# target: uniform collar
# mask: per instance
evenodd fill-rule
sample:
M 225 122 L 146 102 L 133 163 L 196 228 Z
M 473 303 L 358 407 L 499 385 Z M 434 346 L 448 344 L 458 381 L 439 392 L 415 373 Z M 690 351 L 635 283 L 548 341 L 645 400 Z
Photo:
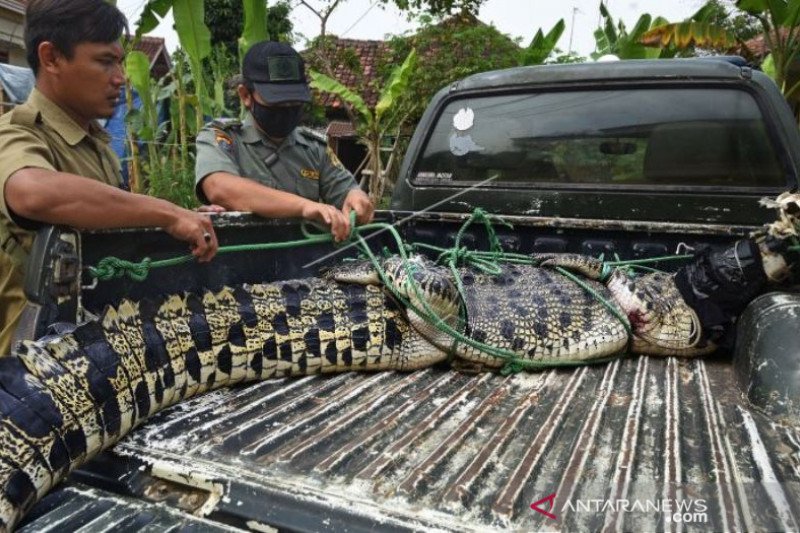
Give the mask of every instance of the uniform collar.
M 89 135 L 97 137 L 106 142 L 110 141 L 110 138 L 105 130 L 93 119 L 89 124 L 89 132 L 80 127 L 65 111 L 34 87 L 28 101 L 31 105 L 39 114 L 64 140 L 68 144 L 72 147 L 76 145 Z
M 251 144 L 261 143 L 265 145 L 276 149 L 296 144 L 300 139 L 299 128 L 295 128 L 289 136 L 283 140 L 283 142 L 278 146 L 256 127 L 253 117 L 248 113 L 246 117 L 242 122 L 242 133 L 241 138 L 244 143 Z

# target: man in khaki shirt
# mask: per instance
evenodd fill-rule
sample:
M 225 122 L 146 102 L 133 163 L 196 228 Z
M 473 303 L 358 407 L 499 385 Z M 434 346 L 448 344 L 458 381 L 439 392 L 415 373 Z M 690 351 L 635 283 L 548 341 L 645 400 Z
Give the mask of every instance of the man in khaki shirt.
M 216 237 L 209 218 L 205 215 L 180 208 L 164 200 L 126 192 L 120 189 L 119 163 L 107 143 L 109 138 L 94 119 L 111 116 L 125 80 L 121 65 L 123 53 L 119 40 L 127 25 L 124 14 L 105 0 L 29 0 L 26 7 L 25 37 L 28 61 L 36 77 L 36 87 L 27 102 L 0 118 L 0 288 L 0 356 L 8 354 L 12 337 L 25 303 L 23 292 L 24 266 L 32 240 L 32 230 L 43 223 L 64 225 L 88 229 L 148 226 L 160 226 L 172 236 L 186 242 L 200 261 L 209 261 L 217 251 Z

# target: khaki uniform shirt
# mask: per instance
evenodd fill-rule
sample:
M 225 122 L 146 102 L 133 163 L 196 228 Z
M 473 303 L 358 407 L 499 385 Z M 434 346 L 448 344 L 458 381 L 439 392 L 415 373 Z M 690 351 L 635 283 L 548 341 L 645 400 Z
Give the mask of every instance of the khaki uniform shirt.
M 197 151 L 195 171 L 197 196 L 204 203 L 209 203 L 202 190 L 201 183 L 206 176 L 215 172 L 223 172 L 252 179 L 272 188 L 295 194 L 313 201 L 319 201 L 341 208 L 347 193 L 359 187 L 352 175 L 342 164 L 326 143 L 324 137 L 304 128 L 297 128 L 277 146 L 255 127 L 252 117 L 248 116 L 243 122 L 232 120 L 218 120 L 205 127 L 199 134 L 196 141 Z
M 118 159 L 108 144 L 109 136 L 97 123 L 91 123 L 90 132 L 85 131 L 60 108 L 35 88 L 26 102 L 0 117 L 0 222 L 7 231 L 0 231 L 5 242 L 0 253 L 0 357 L 10 353 L 10 343 L 26 301 L 23 293 L 24 265 L 20 265 L 4 250 L 18 246 L 27 255 L 33 240 L 33 233 L 20 226 L 30 229 L 35 228 L 37 224 L 10 213 L 4 197 L 6 180 L 18 170 L 28 167 L 71 173 L 90 178 L 115 186 L 120 186 L 121 177 Z

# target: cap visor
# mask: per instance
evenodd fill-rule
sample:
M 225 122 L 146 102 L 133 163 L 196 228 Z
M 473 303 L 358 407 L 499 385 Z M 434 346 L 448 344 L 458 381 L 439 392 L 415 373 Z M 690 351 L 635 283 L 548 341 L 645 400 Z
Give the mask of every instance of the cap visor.
M 311 102 L 311 97 L 310 91 L 307 85 L 303 83 L 291 84 L 265 83 L 254 83 L 255 89 L 262 98 L 268 104 L 275 104 L 287 102 Z

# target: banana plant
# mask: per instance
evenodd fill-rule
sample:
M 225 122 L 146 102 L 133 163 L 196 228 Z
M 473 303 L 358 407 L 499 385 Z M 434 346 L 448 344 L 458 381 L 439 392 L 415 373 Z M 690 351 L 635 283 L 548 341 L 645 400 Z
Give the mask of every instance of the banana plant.
M 130 174 L 130 187 L 133 192 L 141 192 L 143 184 L 140 178 L 141 172 L 138 141 L 144 141 L 149 161 L 156 161 L 158 156 L 155 142 L 158 123 L 156 104 L 153 97 L 152 82 L 150 75 L 150 61 L 144 53 L 137 51 L 130 51 L 125 58 L 125 68 L 130 86 L 137 92 L 142 103 L 141 109 L 132 108 L 133 96 L 132 91 L 126 91 L 126 98 L 129 108 L 125 120 L 128 133 L 128 142 L 132 160 L 132 166 Z
M 268 39 L 268 32 L 267 27 L 264 23 L 267 18 L 267 2 L 263 0 L 243 0 L 244 16 L 243 32 L 239 40 L 239 58 L 241 64 L 246 53 L 253 44 Z
M 590 55 L 594 59 L 607 55 L 614 55 L 621 59 L 656 59 L 662 57 L 670 57 L 671 52 L 667 50 L 649 47 L 645 46 L 641 41 L 646 32 L 654 27 L 666 24 L 667 20 L 660 17 L 653 18 L 650 14 L 642 14 L 630 32 L 622 20 L 615 22 L 606 5 L 602 1 L 599 8 L 604 23 L 595 31 L 596 51 Z
M 732 33 L 728 30 L 711 22 L 711 18 L 715 11 L 715 6 L 709 2 L 703 6 L 687 20 L 675 23 L 666 23 L 659 25 L 655 25 L 641 37 L 640 41 L 647 46 L 658 47 L 665 49 L 687 49 L 694 46 L 721 49 L 727 49 L 734 45 L 736 41 Z
M 523 66 L 542 64 L 551 54 L 555 48 L 558 41 L 564 32 L 565 26 L 564 20 L 560 19 L 545 36 L 541 28 L 537 32 L 528 47 L 522 50 L 521 61 Z
M 788 73 L 800 54 L 800 0 L 738 0 L 736 4 L 737 8 L 755 17 L 761 24 L 765 41 L 770 53 L 764 61 L 769 67 L 765 71 L 773 73 L 773 78 L 782 90 L 786 98 L 792 96 L 800 87 L 800 80 L 789 87 Z
M 386 179 L 397 160 L 398 141 L 400 135 L 395 135 L 395 141 L 388 161 L 385 164 L 381 156 L 382 141 L 389 132 L 395 132 L 403 122 L 409 111 L 399 111 L 397 104 L 400 96 L 408 87 L 410 77 L 417 60 L 416 51 L 412 50 L 401 65 L 392 70 L 386 83 L 380 92 L 378 100 L 374 108 L 370 108 L 359 94 L 353 91 L 337 80 L 316 71 L 310 71 L 311 80 L 310 85 L 315 89 L 335 95 L 349 107 L 358 121 L 356 127 L 360 142 L 367 147 L 367 156 L 364 163 L 369 170 L 369 196 L 377 204 L 382 197 L 386 186 Z
M 172 9 L 175 22 L 175 28 L 182 49 L 185 50 L 195 86 L 195 90 L 204 113 L 210 114 L 213 107 L 213 100 L 209 95 L 205 82 L 203 67 L 203 62 L 211 53 L 211 35 L 204 21 L 204 0 L 149 0 L 145 6 L 136 27 L 136 38 L 153 30 L 167 14 Z M 197 113 L 198 127 L 202 125 L 202 113 Z

